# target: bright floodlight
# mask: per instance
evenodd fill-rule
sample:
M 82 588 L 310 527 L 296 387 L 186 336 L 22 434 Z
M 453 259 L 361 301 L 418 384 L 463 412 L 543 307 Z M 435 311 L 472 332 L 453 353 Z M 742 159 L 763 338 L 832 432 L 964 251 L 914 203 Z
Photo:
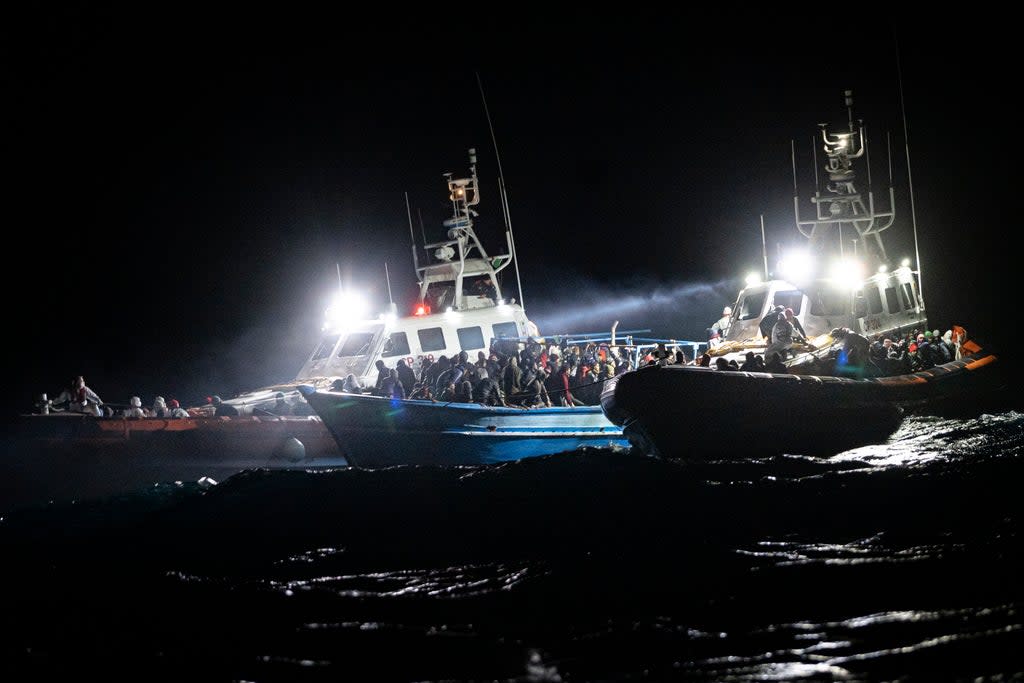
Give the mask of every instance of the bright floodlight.
M 325 326 L 335 328 L 344 327 L 356 321 L 363 319 L 368 308 L 365 299 L 360 295 L 353 292 L 340 292 L 326 310 L 325 317 L 326 321 Z
M 878 268 L 878 272 L 881 273 L 885 273 L 889 270 L 888 269 L 887 265 L 883 264 L 881 264 Z
M 760 273 L 752 272 L 746 276 L 745 281 L 746 286 L 753 286 L 761 283 Z
M 853 289 L 859 285 L 863 277 L 863 266 L 860 262 L 852 260 L 843 260 L 832 266 L 831 275 L 836 284 L 846 288 Z
M 809 254 L 805 251 L 793 251 L 786 254 L 778 265 L 778 271 L 783 278 L 791 282 L 799 282 L 807 280 L 811 276 L 813 269 L 813 261 Z
M 904 267 L 909 267 L 910 265 L 910 259 L 908 258 L 903 258 L 901 262 L 901 266 Z

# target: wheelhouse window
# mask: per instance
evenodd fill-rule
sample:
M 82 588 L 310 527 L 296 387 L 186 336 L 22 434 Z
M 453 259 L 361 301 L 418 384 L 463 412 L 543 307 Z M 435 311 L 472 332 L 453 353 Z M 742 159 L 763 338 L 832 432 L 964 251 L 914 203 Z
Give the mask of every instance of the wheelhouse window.
M 494 337 L 499 339 L 504 338 L 517 338 L 519 335 L 517 326 L 515 322 L 506 322 L 502 323 L 497 323 L 493 325 Z
M 322 339 L 320 343 L 316 348 L 311 358 L 314 361 L 321 360 L 328 357 L 338 342 L 341 335 L 328 335 Z
M 353 332 L 348 335 L 337 354 L 338 357 L 343 357 L 362 356 L 370 353 L 371 345 L 375 336 L 375 332 Z
M 405 356 L 410 354 L 410 348 L 406 332 L 394 332 L 387 338 L 382 354 L 383 357 Z
M 796 316 L 801 313 L 803 299 L 803 295 L 802 291 L 796 290 L 789 290 L 787 291 L 777 291 L 774 296 L 774 300 L 773 305 L 781 305 L 785 308 L 791 308 Z
M 737 314 L 737 320 L 750 320 L 759 318 L 767 296 L 767 292 L 760 292 L 747 295 L 741 300 Z
M 423 352 L 431 352 L 445 349 L 446 345 L 442 328 L 438 327 L 420 329 L 416 332 Z
M 906 309 L 911 309 L 916 307 L 916 299 L 914 292 L 913 285 L 908 282 L 902 284 L 904 295 L 904 299 L 907 303 Z
M 483 349 L 485 346 L 481 327 L 475 325 L 474 327 L 458 328 L 457 333 L 460 345 L 460 350 L 467 350 Z
M 885 289 L 885 293 L 886 305 L 888 313 L 893 314 L 898 313 L 901 309 L 897 287 L 892 286 Z
M 876 286 L 872 286 L 867 289 L 865 293 L 868 305 L 868 309 L 871 314 L 878 314 L 883 311 L 883 307 L 880 290 Z
M 811 305 L 811 314 L 817 316 L 839 316 L 848 314 L 850 305 L 850 293 L 837 290 L 819 290 Z

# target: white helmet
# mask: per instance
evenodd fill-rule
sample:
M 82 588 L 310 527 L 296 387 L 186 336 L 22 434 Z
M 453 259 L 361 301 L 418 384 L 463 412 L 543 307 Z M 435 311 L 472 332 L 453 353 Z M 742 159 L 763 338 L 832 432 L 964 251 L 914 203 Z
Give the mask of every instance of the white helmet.
M 135 396 L 131 397 L 130 402 L 131 406 L 136 407 L 141 407 L 141 400 L 138 396 Z

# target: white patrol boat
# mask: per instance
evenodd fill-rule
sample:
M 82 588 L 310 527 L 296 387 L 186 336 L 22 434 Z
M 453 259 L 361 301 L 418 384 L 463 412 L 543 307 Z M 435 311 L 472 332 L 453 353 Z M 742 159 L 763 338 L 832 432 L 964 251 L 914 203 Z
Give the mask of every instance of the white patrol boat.
M 824 169 L 828 181 L 824 188 L 819 185 L 810 201 L 816 209 L 813 218 L 802 217 L 800 194 L 793 194 L 796 229 L 808 240 L 808 250 L 787 254 L 769 280 L 751 275 L 732 306 L 731 319 L 721 342 L 708 350 L 712 358 L 723 356 L 741 363 L 748 351 L 764 355 L 768 341 L 758 324 L 777 310 L 791 308 L 810 343 L 794 345 L 797 356 L 784 361 L 788 364 L 800 364 L 810 359 L 804 354 L 832 345 L 831 330 L 844 327 L 868 337 L 892 334 L 904 335 L 915 329 L 923 332 L 928 326 L 919 273 L 906 258 L 898 267 L 891 267 L 881 234 L 893 225 L 895 217 L 895 198 L 890 170 L 888 207 L 877 205 L 872 190 L 858 191 L 853 161 L 865 156 L 868 143 L 864 125 L 853 118 L 851 90 L 844 93 L 848 119 L 847 129 L 837 133 L 829 132 L 827 124 L 819 124 L 826 163 Z M 794 188 L 797 188 L 794 153 Z M 867 274 L 870 263 L 874 272 Z
M 454 215 L 444 222 L 448 239 L 422 245 L 427 259 L 421 264 L 414 240 L 412 252 L 419 285 L 419 298 L 410 315 L 399 316 L 393 304 L 390 311 L 369 319 L 361 318 L 356 298 L 342 293 L 326 312 L 322 335 L 293 382 L 250 391 L 224 400 L 244 415 L 273 406 L 278 392 L 283 392 L 290 402 L 300 396 L 295 386 L 306 385 L 321 389 L 329 388 L 334 381 L 353 375 L 365 389 L 373 389 L 378 375 L 377 360 L 389 369 L 406 359 L 419 377 L 423 359 L 453 358 L 465 350 L 475 362 L 477 351 L 488 352 L 494 339 L 516 340 L 539 334 L 537 328 L 528 318 L 521 303 L 506 297 L 497 275 L 515 262 L 514 239 L 507 224 L 505 254 L 489 255 L 474 230 L 472 219 L 478 215 L 474 208 L 480 201 L 475 149 L 469 149 L 470 169 L 468 178 L 455 178 L 445 173 Z M 212 405 L 189 410 L 212 412 Z

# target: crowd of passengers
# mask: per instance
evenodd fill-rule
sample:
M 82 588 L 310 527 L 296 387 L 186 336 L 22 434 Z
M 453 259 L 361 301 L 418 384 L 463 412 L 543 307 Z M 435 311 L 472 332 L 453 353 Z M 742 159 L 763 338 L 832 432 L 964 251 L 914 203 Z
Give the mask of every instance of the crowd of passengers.
M 466 350 L 450 358 L 442 354 L 436 360 L 430 355 L 421 357 L 416 364 L 411 357 L 401 359 L 394 368 L 387 368 L 382 360 L 377 361 L 377 378 L 374 387 L 361 387 L 353 374 L 335 383 L 334 389 L 354 393 L 370 393 L 381 396 L 490 405 L 532 407 L 585 405 L 579 395 L 586 393 L 583 388 L 635 368 L 635 347 L 590 342 L 583 344 L 543 344 L 531 338 L 524 345 L 512 340 L 495 340 L 488 352 L 478 351 L 474 361 Z M 687 362 L 682 351 L 671 351 L 660 344 L 640 359 L 640 363 Z
M 872 377 L 891 376 L 922 371 L 960 358 L 962 354 L 961 344 L 965 341 L 965 331 L 958 326 L 940 335 L 939 329 L 922 331 L 915 329 L 905 334 L 879 334 L 870 339 L 846 328 L 834 328 L 830 334 L 834 341 L 824 353 L 797 368 L 791 368 L 785 364 L 783 355 L 794 349 L 766 352 L 765 356 L 748 351 L 742 364 L 734 360 L 719 356 L 712 361 L 710 353 L 703 354 L 697 361 L 698 365 L 711 366 L 718 370 L 784 373 L 797 371 L 802 374 L 867 376 Z

